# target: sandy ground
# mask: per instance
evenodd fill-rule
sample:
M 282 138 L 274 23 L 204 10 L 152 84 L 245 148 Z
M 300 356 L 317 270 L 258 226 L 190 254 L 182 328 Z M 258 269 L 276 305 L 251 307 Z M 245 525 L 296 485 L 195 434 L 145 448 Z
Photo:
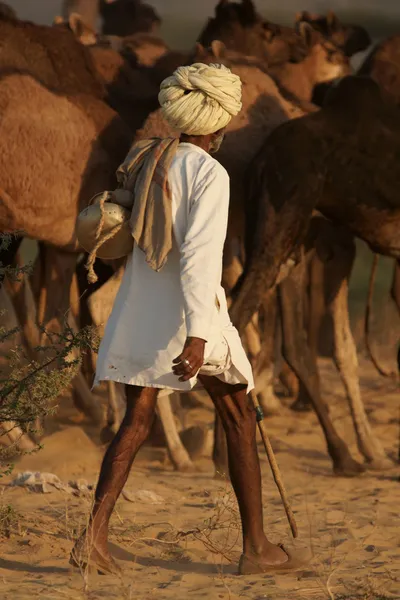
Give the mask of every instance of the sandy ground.
M 2 479 L 0 505 L 10 505 L 20 516 L 9 537 L 0 541 L 0 596 L 1 600 L 54 599 L 192 599 L 223 600 L 250 599 L 367 599 L 400 598 L 400 485 L 398 468 L 383 472 L 371 472 L 352 480 L 334 477 L 315 415 L 297 415 L 286 409 L 279 416 L 268 419 L 268 426 L 301 532 L 295 546 L 311 548 L 315 557 L 304 570 L 291 575 L 237 577 L 236 569 L 241 543 L 237 510 L 230 486 L 214 479 L 211 460 L 197 460 L 197 473 L 183 474 L 173 472 L 163 449 L 146 447 L 141 452 L 127 486 L 128 491 L 148 490 L 161 497 L 160 503 L 120 501 L 112 522 L 111 549 L 123 568 L 122 579 L 79 572 L 69 568 L 68 557 L 74 537 L 85 522 L 90 506 L 90 497 L 77 497 L 58 491 L 42 494 L 7 486 L 7 479 Z M 44 440 L 44 448 L 37 454 L 24 457 L 15 467 L 15 471 L 34 470 L 52 472 L 64 480 L 82 478 L 95 483 L 103 449 L 81 428 L 65 417 Z M 380 379 L 366 362 L 361 365 L 363 395 L 374 430 L 392 458 L 398 454 L 399 424 L 399 391 L 397 385 Z M 265 525 L 272 540 L 293 543 L 261 444 Z M 342 436 L 351 442 L 353 454 L 357 455 L 342 385 L 330 361 L 322 360 L 321 368 L 324 393 L 330 403 L 335 422 Z M 187 423 L 212 422 L 213 411 L 206 407 L 190 410 Z

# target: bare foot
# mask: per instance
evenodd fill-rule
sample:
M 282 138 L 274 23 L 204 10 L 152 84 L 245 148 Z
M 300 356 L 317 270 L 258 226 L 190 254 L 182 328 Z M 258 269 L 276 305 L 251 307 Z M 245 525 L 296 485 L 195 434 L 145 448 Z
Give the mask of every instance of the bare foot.
M 93 536 L 86 532 L 84 532 L 76 542 L 70 556 L 70 564 L 73 566 L 83 570 L 93 567 L 101 574 L 120 574 L 121 570 L 110 554 L 107 548 L 94 541 Z

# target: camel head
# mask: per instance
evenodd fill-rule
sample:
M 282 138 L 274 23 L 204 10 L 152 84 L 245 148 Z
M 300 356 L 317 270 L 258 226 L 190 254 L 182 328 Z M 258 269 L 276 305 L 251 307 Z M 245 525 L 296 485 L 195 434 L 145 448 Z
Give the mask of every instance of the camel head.
M 240 3 L 227 0 L 221 0 L 216 8 L 214 18 L 210 19 L 198 38 L 198 42 L 208 48 L 214 40 L 221 40 L 229 50 L 234 50 L 248 56 L 253 56 L 264 61 L 266 65 L 271 66 L 288 62 L 300 62 L 306 57 L 307 50 L 302 39 L 294 29 L 273 24 L 264 20 L 257 12 L 251 0 L 244 0 Z
M 336 45 L 340 49 L 344 52 L 347 57 L 350 57 L 357 53 L 365 50 L 371 45 L 372 41 L 368 33 L 363 27 L 355 25 L 348 25 L 341 22 L 333 11 L 329 11 L 326 15 L 309 14 L 306 10 L 297 14 L 295 23 L 306 22 L 310 24 L 313 28 Z
M 348 58 L 343 51 L 339 49 L 336 45 L 317 31 L 306 21 L 301 21 L 297 23 L 296 28 L 309 50 L 309 56 L 313 57 L 312 64 L 310 61 L 310 69 L 312 69 L 312 77 L 315 85 L 326 83 L 350 74 L 352 72 Z
M 115 35 L 123 37 L 139 32 L 143 32 L 156 34 L 159 30 L 161 19 L 155 10 L 147 4 L 143 4 L 140 0 L 100 0 L 100 12 L 103 22 L 102 29 L 102 33 L 106 35 Z

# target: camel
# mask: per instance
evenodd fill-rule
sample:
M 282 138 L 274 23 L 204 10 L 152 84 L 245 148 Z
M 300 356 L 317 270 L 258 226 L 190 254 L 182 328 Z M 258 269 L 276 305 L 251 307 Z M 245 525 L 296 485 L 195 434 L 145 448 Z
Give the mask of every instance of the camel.
M 228 49 L 237 51 L 243 54 L 257 57 L 265 63 L 269 73 L 285 91 L 298 100 L 311 101 L 314 87 L 350 73 L 349 62 L 343 51 L 306 21 L 297 21 L 295 29 L 276 25 L 263 20 L 257 12 L 252 0 L 244 0 L 240 3 L 233 3 L 228 0 L 221 0 L 215 9 L 215 17 L 211 19 L 201 33 L 198 40 L 201 45 L 208 46 L 215 40 L 221 40 Z
M 296 28 L 308 51 L 303 61 L 298 63 L 286 62 L 280 65 L 269 67 L 269 71 L 282 87 L 298 99 L 312 102 L 315 87 L 325 84 L 350 73 L 351 69 L 348 57 L 330 39 L 325 37 L 306 22 L 301 21 L 296 24 Z
M 301 22 L 305 22 L 309 24 L 317 31 L 321 33 L 324 37 L 328 39 L 337 47 L 344 52 L 346 56 L 350 58 L 359 52 L 366 50 L 372 43 L 370 36 L 366 30 L 362 27 L 357 25 L 347 24 L 342 23 L 333 11 L 328 11 L 327 15 L 310 14 L 306 11 L 302 11 L 296 14 L 295 21 L 295 25 Z
M 215 9 L 215 16 L 209 20 L 198 37 L 198 43 L 205 47 L 210 47 L 213 41 L 218 40 L 224 43 L 228 50 L 233 50 L 248 56 L 255 56 L 270 66 L 278 65 L 288 62 L 300 62 L 306 57 L 308 50 L 302 39 L 293 28 L 273 24 L 266 21 L 258 14 L 252 0 L 241 0 L 241 2 L 232 2 L 228 0 L 220 0 Z
M 64 315 L 69 307 L 69 293 L 79 249 L 75 234 L 76 216 L 93 194 L 116 186 L 115 171 L 127 153 L 131 139 L 130 132 L 116 113 L 103 102 L 104 90 L 100 84 L 87 51 L 72 37 L 70 32 L 61 32 L 61 46 L 67 41 L 75 52 L 81 55 L 87 62 L 83 64 L 83 83 L 78 79 L 77 94 L 64 95 L 72 90 L 72 82 L 67 78 L 58 95 L 37 81 L 41 65 L 50 66 L 46 53 L 47 47 L 36 43 L 34 49 L 43 63 L 29 64 L 30 52 L 25 46 L 25 54 L 8 50 L 10 74 L 4 76 L 0 83 L 0 107 L 3 116 L 1 125 L 2 143 L 6 145 L 6 139 L 14 139 L 13 144 L 8 143 L 8 152 L 4 146 L 0 167 L 2 174 L 2 203 L 0 211 L 1 231 L 23 231 L 26 236 L 46 243 L 40 255 L 46 258 L 43 270 L 46 276 L 48 302 L 39 309 L 42 323 L 48 325 L 55 313 Z M 9 285 L 9 291 L 27 342 L 31 350 L 39 343 L 38 332 L 26 316 L 24 282 L 15 282 Z M 16 24 L 18 51 L 23 45 L 24 33 L 28 48 L 30 40 L 43 34 L 51 40 L 49 54 L 55 53 L 54 32 L 28 24 Z M 80 404 L 98 423 L 102 418 L 98 410 L 92 411 L 87 385 L 81 373 L 75 385 L 83 397 Z M 59 84 L 58 71 L 47 68 L 45 82 L 53 88 Z M 29 95 L 34 116 L 31 120 L 21 99 Z M 15 177 L 15 168 L 20 170 L 20 163 L 26 168 L 25 178 Z M 8 59 L 2 56 L 3 74 Z M 31 66 L 34 76 L 24 74 Z M 93 96 L 81 92 L 93 89 Z M 24 135 L 17 135 L 18 127 L 22 128 Z M 10 262 L 13 256 L 9 256 L 1 262 Z M 92 83 L 86 72 L 93 74 Z M 16 62 L 17 66 L 13 74 L 12 68 Z M 40 150 L 32 151 L 37 145 Z M 4 26 L 7 33 L 11 30 Z
M 141 0 L 64 0 L 62 11 L 62 18 L 67 21 L 72 13 L 79 14 L 86 26 L 94 32 L 97 30 L 97 25 L 100 18 L 102 22 L 102 33 L 106 35 L 119 36 L 127 36 L 142 31 L 150 33 L 157 33 L 161 22 L 160 18 L 152 7 L 141 2 Z
M 147 4 L 142 3 L 141 0 L 101 0 L 100 5 L 100 12 L 103 22 L 102 29 L 102 33 L 106 35 L 115 35 L 123 37 L 140 31 L 157 34 L 161 23 L 161 19 L 153 7 Z
M 131 138 L 126 126 L 114 111 L 105 104 L 106 90 L 96 73 L 87 50 L 76 41 L 71 33 L 14 21 L 0 20 L 0 29 L 4 43 L 0 55 L 0 97 L 2 140 L 0 226 L 2 231 L 22 231 L 27 236 L 62 249 L 59 256 L 61 277 L 66 286 L 61 287 L 54 278 L 48 296 L 52 304 L 63 314 L 69 306 L 69 284 L 74 271 L 79 248 L 75 235 L 76 216 L 93 194 L 115 184 L 115 171 L 129 147 Z M 26 318 L 23 285 L 15 282 L 11 293 L 19 319 L 26 336 L 32 336 L 32 326 Z M 2 263 L 9 264 L 18 247 L 17 240 L 6 256 L 1 256 Z M 91 395 L 83 378 L 79 375 L 78 383 L 87 400 Z M 21 100 L 30 96 L 30 110 Z M 31 338 L 30 347 L 35 347 L 37 339 Z M 66 160 L 66 156 L 73 156 L 72 161 Z M 21 165 L 25 174 L 21 178 Z
M 368 78 L 350 76 L 345 78 L 331 90 L 322 111 L 282 124 L 268 137 L 253 163 L 249 173 L 250 199 L 258 207 L 253 211 L 255 235 L 243 281 L 231 311 L 233 321 L 241 331 L 260 304 L 266 292 L 274 287 L 281 266 L 290 256 L 299 252 L 306 237 L 314 209 L 351 234 L 364 240 L 373 251 L 400 259 L 400 208 L 397 192 L 400 177 L 396 161 L 400 128 L 400 117 L 396 109 L 383 100 L 378 85 Z M 347 294 L 347 282 L 352 263 L 352 259 L 343 261 L 343 274 L 338 279 L 334 296 L 331 302 L 335 326 L 336 360 L 344 380 L 357 433 L 359 448 L 368 461 L 381 463 L 382 455 L 370 429 L 361 400 L 357 376 L 357 356 L 348 321 Z M 385 161 L 379 160 L 384 151 Z

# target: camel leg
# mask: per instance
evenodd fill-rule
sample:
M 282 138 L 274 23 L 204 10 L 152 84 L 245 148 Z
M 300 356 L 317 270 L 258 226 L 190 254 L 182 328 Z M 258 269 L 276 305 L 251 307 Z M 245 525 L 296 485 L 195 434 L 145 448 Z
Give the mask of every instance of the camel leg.
M 304 260 L 279 286 L 279 298 L 281 307 L 283 334 L 283 355 L 289 364 L 306 388 L 312 400 L 312 404 L 324 433 L 329 454 L 333 462 L 334 472 L 339 475 L 350 476 L 355 476 L 364 470 L 362 466 L 353 459 L 346 444 L 339 436 L 330 418 L 326 405 L 321 397 L 319 376 L 317 366 L 313 360 L 307 342 L 307 336 L 304 327 L 302 296 L 302 284 L 304 276 Z
M 17 321 L 21 328 L 21 334 L 23 342 L 31 356 L 33 356 L 33 349 L 39 345 L 40 341 L 40 336 L 39 331 L 35 323 L 36 319 L 36 306 L 33 300 L 33 295 L 31 292 L 27 275 L 23 275 L 16 280 L 9 278 L 5 281 L 5 287 L 12 303 Z M 21 262 L 17 256 L 17 264 Z
M 349 321 L 348 296 L 348 281 L 354 258 L 354 252 L 352 257 L 341 255 L 342 279 L 338 284 L 338 290 L 329 306 L 333 318 L 334 328 L 334 358 L 345 388 L 351 414 L 356 434 L 359 451 L 365 458 L 369 468 L 376 469 L 388 468 L 393 466 L 373 432 L 369 423 L 361 397 L 358 376 L 358 358 L 355 344 L 352 334 Z
M 308 344 L 313 362 L 317 363 L 320 330 L 325 311 L 324 290 L 324 264 L 315 252 L 311 259 L 308 272 L 309 274 L 309 285 L 308 294 L 304 289 L 308 306 L 307 309 L 306 319 L 308 335 Z M 310 410 L 312 407 L 311 399 L 305 386 L 300 383 L 297 397 L 291 408 L 296 411 L 302 412 Z
M 193 471 L 195 468 L 185 447 L 184 446 L 178 433 L 173 413 L 169 396 L 165 396 L 157 400 L 157 409 L 163 428 L 166 439 L 167 447 L 170 459 L 175 469 L 179 471 Z
M 277 316 L 277 296 L 275 291 L 266 295 L 260 307 L 259 314 L 259 319 L 261 342 L 261 349 L 254 372 L 255 378 L 255 388 L 259 402 L 263 409 L 264 415 L 271 415 L 278 414 L 282 408 L 281 402 L 274 393 L 273 385 L 274 379 L 274 366 L 275 336 Z

